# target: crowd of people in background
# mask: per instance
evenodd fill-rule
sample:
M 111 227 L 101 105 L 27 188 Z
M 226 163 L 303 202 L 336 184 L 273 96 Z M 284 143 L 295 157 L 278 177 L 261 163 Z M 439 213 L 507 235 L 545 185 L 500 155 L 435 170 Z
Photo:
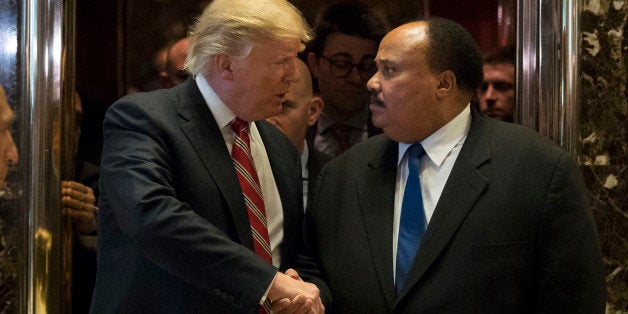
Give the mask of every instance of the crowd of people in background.
M 604 291 L 601 257 L 586 193 L 577 165 L 565 152 L 526 128 L 516 125 L 515 46 L 505 46 L 482 55 L 470 34 L 452 20 L 433 18 L 405 23 L 393 28 L 361 1 L 337 1 L 321 8 L 311 28 L 296 7 L 284 0 L 213 0 L 191 28 L 188 36 L 168 44 L 162 53 L 165 57 L 158 79 L 160 90 L 126 95 L 110 107 L 104 121 L 104 145 L 101 165 L 77 166 L 77 179 L 62 182 L 61 197 L 63 212 L 73 218 L 79 250 L 74 270 L 84 280 L 76 281 L 75 312 L 228 313 L 351 313 L 544 312 L 603 313 Z M 6 194 L 5 174 L 20 160 L 10 129 L 14 115 L 0 88 L 0 199 Z M 81 125 L 81 100 L 74 99 L 77 125 Z

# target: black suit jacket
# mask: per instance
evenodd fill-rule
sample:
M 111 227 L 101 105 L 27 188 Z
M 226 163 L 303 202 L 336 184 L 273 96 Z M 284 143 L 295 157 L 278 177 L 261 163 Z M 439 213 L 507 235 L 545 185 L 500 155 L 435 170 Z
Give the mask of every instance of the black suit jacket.
M 348 313 L 604 313 L 605 292 L 601 258 L 595 228 L 582 179 L 576 164 L 566 153 L 536 133 L 520 126 L 492 120 L 473 111 L 470 130 L 436 207 L 409 275 L 407 287 L 397 294 L 393 282 L 392 251 L 393 205 L 395 190 L 398 144 L 382 135 L 364 141 L 328 163 L 323 170 L 319 188 L 306 214 L 308 244 L 317 255 L 334 300 L 333 312 Z
M 240 186 L 223 137 L 195 82 L 189 79 L 172 89 L 128 95 L 111 106 L 105 117 L 98 225 L 98 274 L 91 311 L 97 313 L 256 313 L 259 301 L 278 270 L 255 255 L 247 213 Z M 302 239 L 302 193 L 300 160 L 294 145 L 277 129 L 265 121 L 257 121 L 257 125 L 266 149 L 283 206 L 284 222 L 283 226 L 284 238 L 281 247 L 282 269 L 291 267 Z
M 308 200 L 310 200 L 316 187 L 318 175 L 325 164 L 330 161 L 332 157 L 328 155 L 323 153 L 312 147 L 308 147 L 308 151 L 309 153 L 307 162 L 308 176 Z

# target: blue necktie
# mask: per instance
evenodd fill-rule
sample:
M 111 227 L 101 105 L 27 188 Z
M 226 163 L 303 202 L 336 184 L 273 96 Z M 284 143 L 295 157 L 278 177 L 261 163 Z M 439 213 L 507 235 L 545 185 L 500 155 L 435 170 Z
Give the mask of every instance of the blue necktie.
M 397 251 L 395 289 L 398 293 L 403 288 L 415 256 L 426 228 L 426 220 L 423 206 L 419 176 L 421 158 L 425 153 L 425 151 L 420 143 L 415 143 L 407 149 L 408 167 L 409 171 L 404 193 L 400 220 Z

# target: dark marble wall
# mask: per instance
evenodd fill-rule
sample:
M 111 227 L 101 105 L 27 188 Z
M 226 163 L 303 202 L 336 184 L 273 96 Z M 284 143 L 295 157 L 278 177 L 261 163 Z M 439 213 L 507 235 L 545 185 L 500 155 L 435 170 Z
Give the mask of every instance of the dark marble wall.
M 583 173 L 591 194 L 593 210 L 598 229 L 607 275 L 609 313 L 628 313 L 628 138 L 628 92 L 626 88 L 628 56 L 628 3 L 624 1 L 598 0 L 583 0 L 581 8 L 581 71 L 581 91 L 580 95 L 582 108 L 580 135 L 582 139 L 580 158 L 583 165 Z

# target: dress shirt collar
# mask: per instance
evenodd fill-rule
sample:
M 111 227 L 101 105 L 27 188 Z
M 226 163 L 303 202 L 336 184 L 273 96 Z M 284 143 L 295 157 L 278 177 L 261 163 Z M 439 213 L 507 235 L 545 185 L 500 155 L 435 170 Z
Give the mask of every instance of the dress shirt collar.
M 308 145 L 306 140 L 304 138 L 304 142 L 303 151 L 301 155 L 302 176 L 303 179 L 307 179 L 309 178 L 308 169 L 307 165 L 309 157 L 309 150 Z
M 470 128 L 471 116 L 470 105 L 467 105 L 464 110 L 453 119 L 445 125 L 422 141 L 421 143 L 426 152 L 426 154 L 436 167 L 439 167 L 455 146 L 457 144 L 466 136 Z M 398 166 L 401 163 L 406 151 L 412 143 L 401 143 L 400 141 L 398 149 Z
M 200 90 L 202 95 L 208 106 L 218 125 L 220 130 L 222 130 L 227 126 L 235 119 L 235 115 L 224 103 L 218 96 L 209 84 L 208 84 L 203 75 L 198 75 L 194 78 Z

